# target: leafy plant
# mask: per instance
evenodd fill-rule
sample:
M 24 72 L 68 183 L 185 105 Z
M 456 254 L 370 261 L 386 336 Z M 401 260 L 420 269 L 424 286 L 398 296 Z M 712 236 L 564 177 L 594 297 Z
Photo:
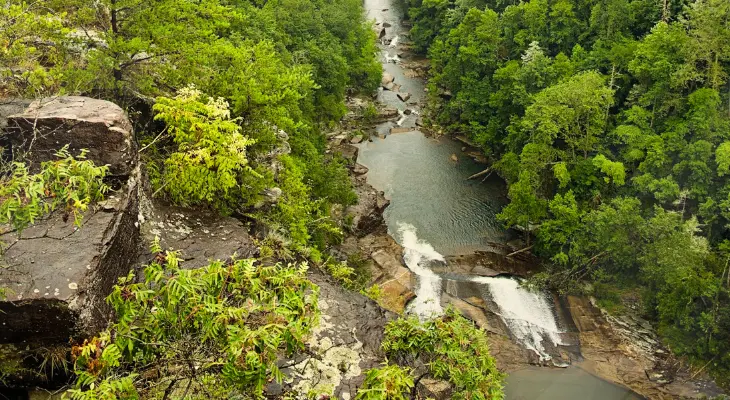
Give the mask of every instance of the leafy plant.
M 381 367 L 368 370 L 363 384 L 358 390 L 355 400 L 406 400 L 410 398 L 409 394 L 414 385 L 413 379 L 408 368 L 403 368 L 397 365 L 389 365 L 386 363 Z
M 227 102 L 221 98 L 215 99 L 205 96 L 198 90 L 192 86 L 180 90 L 175 98 L 159 97 L 153 108 L 157 113 L 155 119 L 164 121 L 177 146 L 176 150 L 166 159 L 160 185 L 174 202 L 183 205 L 209 205 L 222 212 L 228 213 L 238 205 L 250 203 L 258 194 L 255 182 L 262 177 L 249 166 L 246 149 L 255 142 L 244 136 L 237 121 L 231 118 Z
M 490 355 L 485 332 L 479 329 L 453 309 L 449 308 L 442 317 L 422 322 L 415 317 L 403 318 L 389 322 L 385 330 L 385 338 L 382 343 L 383 350 L 395 360 L 406 360 L 415 357 L 426 363 L 432 376 L 438 379 L 446 379 L 454 385 L 453 399 L 495 400 L 503 398 L 502 382 L 504 375 L 497 370 L 494 358 Z
M 66 394 L 69 399 L 143 398 L 168 398 L 172 393 L 177 398 L 210 398 L 212 392 L 221 397 L 229 397 L 234 393 L 244 393 L 260 398 L 265 385 L 272 380 L 282 382 L 283 376 L 276 363 L 279 356 L 290 355 L 304 348 L 304 339 L 318 320 L 317 298 L 319 288 L 305 278 L 307 266 L 259 266 L 253 259 L 237 260 L 227 263 L 216 261 L 203 268 L 191 270 L 181 268 L 179 256 L 174 252 L 158 253 L 155 261 L 145 267 L 143 282 L 133 284 L 136 274 L 132 272 L 121 279 L 107 300 L 119 319 L 106 331 L 73 350 L 77 380 L 75 387 Z
M 80 227 L 84 212 L 92 202 L 101 200 L 109 188 L 103 181 L 109 167 L 104 166 L 96 166 L 93 161 L 85 159 L 86 150 L 82 150 L 76 158 L 68 152 L 68 146 L 65 146 L 55 154 L 60 159 L 41 163 L 39 174 L 31 174 L 24 163 L 16 162 L 12 164 L 10 175 L 0 178 L 0 223 L 9 224 L 15 229 L 20 231 L 44 216 L 62 206 L 66 212 L 73 214 L 75 225 Z

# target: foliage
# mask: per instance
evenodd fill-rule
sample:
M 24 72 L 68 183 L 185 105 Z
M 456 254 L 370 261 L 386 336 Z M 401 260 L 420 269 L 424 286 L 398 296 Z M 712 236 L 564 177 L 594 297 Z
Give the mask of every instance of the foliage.
M 175 98 L 159 97 L 153 109 L 157 112 L 155 118 L 165 122 L 177 148 L 164 162 L 164 168 L 159 186 L 177 203 L 188 206 L 192 205 L 209 204 L 220 211 L 228 212 L 238 204 L 247 205 L 257 194 L 255 181 L 262 177 L 249 166 L 246 149 L 255 142 L 243 135 L 237 121 L 231 120 L 228 105 L 222 98 L 215 99 L 207 98 L 192 86 L 181 90 Z
M 172 395 L 182 398 L 209 398 L 211 392 L 227 397 L 236 392 L 260 397 L 264 387 L 271 380 L 281 381 L 284 377 L 275 364 L 278 357 L 303 350 L 305 336 L 309 333 L 317 320 L 317 287 L 305 278 L 306 266 L 258 266 L 253 259 L 235 260 L 227 263 L 216 261 L 203 268 L 190 270 L 181 268 L 178 254 L 174 252 L 159 253 L 156 260 L 144 268 L 144 281 L 134 284 L 135 272 L 121 279 L 107 300 L 116 313 L 118 321 L 106 331 L 73 349 L 77 379 L 75 388 L 68 391 L 67 397 L 73 399 L 119 398 L 152 398 Z
M 383 350 L 394 359 L 405 359 L 409 357 L 418 357 L 428 365 L 431 375 L 437 379 L 446 379 L 454 385 L 455 389 L 452 399 L 503 399 L 502 382 L 503 376 L 497 369 L 494 358 L 490 355 L 485 333 L 452 309 L 448 309 L 443 317 L 422 322 L 415 317 L 397 319 L 388 323 L 385 332 L 385 338 L 382 344 Z
M 417 48 L 432 57 L 429 87 L 430 117 L 449 131 L 468 135 L 496 162 L 494 168 L 508 181 L 510 202 L 498 216 L 505 225 L 522 230 L 528 242 L 535 238 L 534 251 L 549 261 L 545 282 L 563 290 L 583 290 L 585 280 L 603 287 L 646 286 L 642 298 L 647 311 L 674 350 L 726 374 L 730 369 L 730 360 L 725 356 L 730 337 L 726 328 L 729 286 L 721 244 L 730 232 L 730 214 L 723 207 L 730 206 L 730 97 L 730 38 L 728 24 L 730 5 L 723 0 L 686 0 L 658 2 L 652 0 L 558 1 L 532 0 L 520 1 L 408 0 L 408 14 L 413 20 L 412 36 Z
M 103 181 L 108 169 L 106 166 L 96 166 L 93 161 L 85 159 L 86 151 L 82 150 L 78 156 L 74 157 L 68 151 L 67 145 L 56 153 L 57 160 L 42 162 L 38 173 L 32 174 L 24 163 L 16 162 L 12 164 L 10 173 L 0 180 L 0 223 L 9 224 L 16 230 L 21 230 L 60 207 L 64 208 L 65 212 L 73 214 L 75 226 L 81 227 L 83 212 L 87 210 L 90 203 L 101 200 L 109 188 Z
M 387 365 L 387 363 L 382 367 L 368 370 L 363 384 L 358 390 L 355 400 L 406 400 L 410 398 L 410 390 L 414 385 L 409 369 L 394 365 Z

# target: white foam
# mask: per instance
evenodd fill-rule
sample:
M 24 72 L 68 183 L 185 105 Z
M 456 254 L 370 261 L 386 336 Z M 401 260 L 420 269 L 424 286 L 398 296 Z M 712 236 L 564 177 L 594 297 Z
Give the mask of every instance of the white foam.
M 400 117 L 396 123 L 396 125 L 401 126 L 402 124 L 407 118 L 403 110 L 398 109 L 398 113 Z
M 561 330 L 556 320 L 553 308 L 545 293 L 528 291 L 520 286 L 520 282 L 516 279 L 493 277 L 478 277 L 471 280 L 487 285 L 493 300 L 498 306 L 502 319 L 520 344 L 536 352 L 542 360 L 550 360 L 551 356 L 547 352 L 543 343 L 546 338 L 554 346 L 562 344 L 560 334 Z
M 391 41 L 389 46 L 393 48 L 395 48 L 397 45 L 399 38 L 400 37 L 396 35 Z
M 430 318 L 444 314 L 440 303 L 441 291 L 441 278 L 430 269 L 421 264 L 430 261 L 438 261 L 445 262 L 444 257 L 435 250 L 431 245 L 417 237 L 416 228 L 412 225 L 405 223 L 399 223 L 399 233 L 401 237 L 401 243 L 404 248 L 404 260 L 409 269 L 417 275 L 416 298 L 409 303 L 407 311 L 416 315 L 423 319 Z

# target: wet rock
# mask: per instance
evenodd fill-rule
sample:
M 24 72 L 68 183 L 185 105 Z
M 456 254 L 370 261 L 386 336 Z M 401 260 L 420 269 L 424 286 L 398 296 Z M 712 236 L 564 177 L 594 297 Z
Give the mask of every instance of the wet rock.
M 405 114 L 403 115 L 410 115 L 412 114 L 412 110 L 410 109 L 405 109 L 403 113 Z
M 379 33 L 379 38 L 381 39 L 385 37 L 386 33 L 386 32 L 385 28 L 382 28 Z
M 82 149 L 88 149 L 87 158 L 101 165 L 108 164 L 112 175 L 127 175 L 132 171 L 136 157 L 136 151 L 132 136 L 132 126 L 124 111 L 117 105 L 107 101 L 77 96 L 63 96 L 34 101 L 23 113 L 9 116 L 6 129 L 12 143 L 14 158 L 22 157 L 36 166 L 43 161 L 55 159 L 54 152 L 69 143 L 69 150 L 74 156 Z
M 474 322 L 479 328 L 489 331 L 495 331 L 490 325 L 489 321 L 485 313 L 484 309 L 471 304 L 463 300 L 442 292 L 441 303 L 444 306 L 451 305 L 463 315 Z
M 104 300 L 119 277 L 127 274 L 135 265 L 139 234 L 137 225 L 138 205 L 137 190 L 140 170 L 136 169 L 127 183 L 118 191 L 111 195 L 101 204 L 92 206 L 85 214 L 80 228 L 74 227 L 74 220 L 61 209 L 19 233 L 11 232 L 0 236 L 0 241 L 8 247 L 2 257 L 4 266 L 0 270 L 0 288 L 8 290 L 8 297 L 0 303 L 1 322 L 0 327 L 0 344 L 13 345 L 29 353 L 56 346 L 68 346 L 70 337 L 76 340 L 95 334 L 104 328 L 111 317 L 111 310 Z M 35 374 L 14 376 L 8 384 L 28 384 L 44 378 Z
M 359 199 L 357 204 L 349 207 L 345 211 L 346 215 L 352 216 L 352 228 L 356 234 L 363 236 L 374 231 L 377 227 L 382 226 L 384 222 L 382 214 L 391 202 L 384 197 L 384 193 L 374 190 L 370 185 L 366 183 L 362 185 L 356 185 L 355 189 Z
M 381 85 L 383 85 L 383 86 L 389 83 L 393 83 L 395 78 L 393 75 L 387 72 L 383 72 L 383 75 L 381 81 Z
M 358 135 L 356 136 L 354 136 L 348 141 L 352 144 L 358 144 L 362 142 L 363 138 L 362 136 Z
M 388 107 L 379 110 L 379 118 L 382 119 L 388 119 L 398 117 L 398 109 L 396 108 Z
M 247 258 L 255 256 L 258 250 L 248 232 L 248 228 L 240 221 L 231 217 L 224 217 L 210 211 L 188 209 L 169 205 L 151 199 L 146 194 L 141 197 L 139 219 L 141 223 L 141 232 L 144 239 L 142 255 L 139 264 L 146 263 L 153 255 L 149 254 L 148 245 L 158 236 L 161 245 L 164 250 L 179 250 L 184 261 L 181 266 L 191 269 L 202 267 L 215 260 L 228 260 L 234 253 L 239 258 Z
M 428 378 L 422 378 L 418 383 L 416 390 L 420 398 L 439 400 L 444 400 L 451 399 L 453 390 L 451 384 L 447 381 Z
M 356 176 L 359 176 L 364 175 L 368 173 L 369 169 L 361 164 L 357 163 L 351 168 L 352 173 Z
M 393 82 L 389 82 L 381 87 L 383 87 L 383 89 L 391 91 L 394 89 L 395 85 Z
M 420 126 L 419 127 L 424 125 L 424 122 L 422 117 L 418 117 L 415 122 L 416 126 Z
M 398 93 L 397 96 L 401 101 L 406 102 L 410 99 L 411 95 L 408 93 Z
M 387 22 L 383 22 L 382 26 L 388 28 L 386 27 L 391 27 L 391 24 Z
M 454 162 L 458 162 L 459 160 L 457 155 L 455 154 L 451 154 L 450 159 L 450 160 Z
M 340 146 L 336 149 L 338 153 L 350 163 L 354 163 L 356 160 L 358 155 L 359 149 L 355 146 L 351 144 L 346 144 Z
M 404 127 L 394 127 L 390 129 L 390 134 L 394 134 L 401 133 L 411 132 L 415 130 L 414 128 Z

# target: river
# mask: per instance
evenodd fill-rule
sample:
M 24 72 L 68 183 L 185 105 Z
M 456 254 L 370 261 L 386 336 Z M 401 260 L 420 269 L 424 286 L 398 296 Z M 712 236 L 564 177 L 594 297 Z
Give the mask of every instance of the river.
M 561 346 L 574 345 L 564 339 L 571 327 L 561 319 L 552 294 L 529 292 L 521 288 L 519 277 L 479 277 L 435 272 L 432 267 L 438 265 L 443 269 L 447 257 L 490 249 L 492 243 L 504 243 L 512 238 L 497 220 L 496 215 L 507 201 L 505 183 L 496 177 L 468 181 L 467 177 L 485 168 L 466 154 L 461 143 L 446 137 L 431 138 L 418 131 L 417 124 L 424 98 L 424 81 L 404 67 L 405 60 L 413 56 L 407 51 L 408 30 L 401 25 L 402 12 L 394 0 L 364 0 L 369 19 L 377 21 L 377 30 L 386 29 L 381 34 L 381 60 L 385 72 L 394 78 L 392 90 L 380 89 L 377 100 L 389 107 L 399 108 L 401 118 L 377 126 L 378 137 L 360 145 L 359 162 L 368 167 L 367 182 L 383 192 L 391 202 L 384 215 L 390 234 L 405 248 L 404 261 L 417 276 L 416 299 L 409 304 L 408 311 L 424 318 L 442 313 L 441 296 L 448 286 L 455 295 L 468 292 L 484 299 L 510 332 L 510 337 L 524 348 L 535 352 L 543 364 L 566 366 L 552 360 Z M 602 400 L 641 399 L 629 390 L 598 378 L 576 367 L 544 368 L 527 367 L 509 374 L 506 384 L 506 397 L 511 400 L 526 399 L 560 400 L 576 398 Z M 392 128 L 413 128 L 397 129 L 398 133 L 390 133 Z

